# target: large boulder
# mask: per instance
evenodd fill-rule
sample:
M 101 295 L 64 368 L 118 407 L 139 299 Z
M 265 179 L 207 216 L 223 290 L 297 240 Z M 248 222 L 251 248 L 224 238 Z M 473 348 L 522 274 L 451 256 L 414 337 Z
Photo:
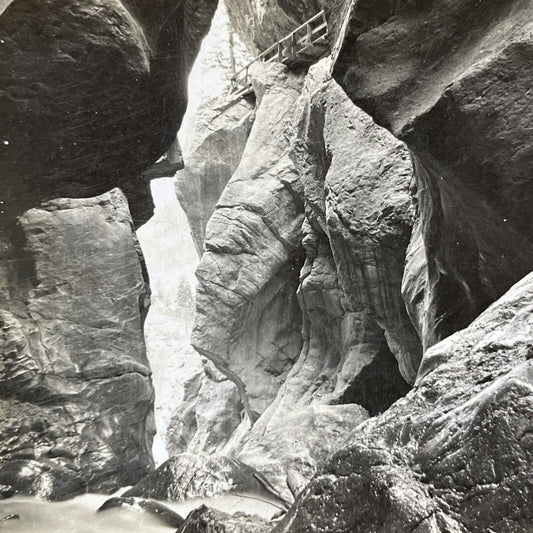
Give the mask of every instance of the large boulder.
M 209 498 L 225 494 L 238 493 L 252 494 L 274 500 L 272 493 L 267 489 L 262 477 L 255 470 L 240 462 L 220 455 L 195 454 L 180 454 L 171 458 L 153 472 L 148 475 L 135 486 L 123 495 L 127 497 L 131 496 L 179 502 L 195 498 Z
M 531 37 L 533 6 L 528 2 L 453 0 L 428 3 L 362 0 L 357 2 L 344 1 L 345 8 L 329 14 L 333 22 L 347 17 L 341 31 L 335 31 L 337 53 L 334 75 L 354 102 L 409 146 L 414 155 L 420 225 L 415 233 L 406 272 L 405 294 L 411 315 L 426 347 L 469 324 L 476 316 L 530 270 L 533 263 L 533 216 L 532 177 L 533 155 L 531 125 L 533 118 L 533 94 L 529 89 L 533 75 L 531 57 L 533 41 Z
M 0 264 L 0 374 L 2 410 L 0 452 L 0 482 L 22 492 L 57 499 L 88 490 L 105 492 L 136 481 L 152 467 L 151 446 L 153 434 L 153 392 L 148 361 L 145 354 L 142 323 L 147 307 L 148 297 L 127 203 L 122 193 L 116 189 L 96 198 L 55 200 L 26 212 L 12 230 L 0 233 L 2 248 Z
M 252 516 L 241 512 L 229 514 L 202 505 L 190 513 L 185 522 L 176 533 L 266 533 L 271 531 L 271 524 L 257 516 Z
M 383 414 L 364 423 L 353 432 L 347 445 L 335 454 L 301 495 L 284 524 L 275 531 L 303 531 L 330 532 L 334 523 L 336 532 L 390 532 L 432 531 L 457 532 L 530 532 L 533 516 L 533 486 L 531 482 L 533 451 L 529 420 L 533 417 L 533 274 L 530 274 L 488 309 L 466 329 L 457 333 L 431 348 L 424 356 L 415 388 Z
M 0 106 L 1 172 L 4 207 L 0 222 L 8 215 L 17 215 L 45 200 L 58 197 L 92 197 L 119 186 L 127 193 L 135 221 L 147 220 L 151 211 L 149 189 L 140 174 L 166 151 L 174 140 L 187 102 L 186 93 L 187 76 L 217 4 L 217 0 L 162 0 L 88 1 L 81 3 L 74 0 L 13 0 L 0 17 L 0 77 L 1 81 Z

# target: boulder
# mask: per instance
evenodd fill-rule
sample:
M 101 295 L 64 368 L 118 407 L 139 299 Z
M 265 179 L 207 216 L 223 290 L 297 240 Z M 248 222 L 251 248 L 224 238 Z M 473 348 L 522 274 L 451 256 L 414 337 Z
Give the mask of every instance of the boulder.
M 54 200 L 23 214 L 17 226 L 0 233 L 1 248 L 0 271 L 0 375 L 2 408 L 0 454 L 0 482 L 20 492 L 58 499 L 89 490 L 106 492 L 136 481 L 152 467 L 151 446 L 153 435 L 153 392 L 148 361 L 145 354 L 142 324 L 149 298 L 126 200 L 121 191 L 115 190 L 95 198 Z
M 124 509 L 138 513 L 146 514 L 155 518 L 163 524 L 169 527 L 179 527 L 183 525 L 184 520 L 181 516 L 164 505 L 158 502 L 141 498 L 129 497 L 115 497 L 107 500 L 95 511 L 99 513 L 115 509 Z
M 468 327 L 429 349 L 424 356 L 414 389 L 381 415 L 365 422 L 351 434 L 345 446 L 336 452 L 301 495 L 284 523 L 275 531 L 306 531 L 312 527 L 315 532 L 331 531 L 333 523 L 337 532 L 390 532 L 433 531 L 481 533 L 487 531 L 529 532 L 533 518 L 533 487 L 531 483 L 533 447 L 528 420 L 532 418 L 533 374 L 533 274 L 530 274 L 490 307 Z
M 140 175 L 165 152 L 174 140 L 187 103 L 187 76 L 217 4 L 217 0 L 178 0 L 123 0 L 90 0 L 81 4 L 73 0 L 13 0 L 0 17 L 0 75 L 2 90 L 0 97 L 0 151 L 3 207 L 0 220 L 18 215 L 42 201 L 60 197 L 91 197 L 120 186 L 128 195 L 135 223 L 147 220 L 151 213 L 151 203 L 147 180 Z

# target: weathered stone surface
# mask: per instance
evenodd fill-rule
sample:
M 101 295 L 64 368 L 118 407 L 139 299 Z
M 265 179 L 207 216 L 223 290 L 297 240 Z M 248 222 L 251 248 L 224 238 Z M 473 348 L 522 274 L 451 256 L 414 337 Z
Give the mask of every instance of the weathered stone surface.
M 409 189 L 412 172 L 409 155 L 404 145 L 383 129 L 375 126 L 367 115 L 355 108 L 337 84 L 329 78 L 329 60 L 324 60 L 310 70 L 304 94 L 305 104 L 291 155 L 297 165 L 304 191 L 306 220 L 303 240 L 306 251 L 306 262 L 301 274 L 300 301 L 307 321 L 304 328 L 304 337 L 311 366 L 316 366 L 322 355 L 322 368 L 342 362 L 328 382 L 321 384 L 324 395 L 339 391 L 356 374 L 355 370 L 374 364 L 378 373 L 383 367 L 380 396 L 387 405 L 366 405 L 363 391 L 353 398 L 353 403 L 360 403 L 373 413 L 381 411 L 406 391 L 401 378 L 394 378 L 387 349 L 396 357 L 402 375 L 409 382 L 414 382 L 421 355 L 420 343 L 407 315 L 400 291 L 406 251 L 410 239 L 413 217 Z M 360 389 L 363 384 L 359 384 L 352 389 Z M 341 390 L 340 394 L 351 394 Z
M 2 255 L 0 262 L 0 350 L 2 357 L 0 372 L 2 411 L 0 482 L 23 492 L 59 499 L 88 489 L 105 492 L 138 480 L 151 466 L 151 443 L 153 435 L 153 393 L 148 362 L 145 355 L 142 325 L 148 298 L 127 203 L 119 190 L 95 198 L 55 200 L 25 213 L 16 228 L 1 233 Z
M 176 194 L 187 216 L 198 254 L 203 252 L 206 226 L 226 185 L 238 166 L 250 132 L 254 117 L 254 103 L 243 99 L 235 102 L 227 94 L 214 101 L 208 101 L 199 108 L 193 118 L 193 125 L 187 135 L 187 142 L 184 155 L 186 163 L 184 169 L 176 175 Z
M 243 405 L 238 391 L 233 381 L 216 369 L 213 364 L 203 359 L 202 365 L 194 375 L 183 384 L 184 391 L 182 400 L 169 421 L 166 439 L 169 456 L 175 455 L 186 452 L 216 454 L 222 450 L 241 421 L 243 416 Z
M 529 91 L 532 75 L 532 47 L 531 32 L 533 7 L 530 2 L 510 2 L 461 0 L 421 3 L 363 1 L 344 3 L 351 8 L 344 34 L 340 32 L 334 76 L 346 90 L 351 99 L 407 144 L 414 154 L 420 227 L 407 269 L 405 293 L 411 314 L 426 347 L 465 326 L 515 282 L 529 272 L 533 263 L 533 209 L 531 168 L 533 164 L 531 125 L 533 118 L 533 94 Z M 342 17 L 345 11 L 340 9 L 332 17 Z
M 205 251 L 198 268 L 197 315 L 192 337 L 193 346 L 212 361 L 238 385 L 242 400 L 250 418 L 256 418 L 255 412 L 262 412 L 273 399 L 301 348 L 300 312 L 295 295 L 301 261 L 301 224 L 303 216 L 301 202 L 294 189 L 298 184 L 298 175 L 288 156 L 289 144 L 284 133 L 294 119 L 293 113 L 303 80 L 301 75 L 289 74 L 279 66 L 274 66 L 266 73 L 257 72 L 256 91 L 260 101 L 255 120 L 239 166 L 227 186 L 207 227 Z
M 533 365 L 532 360 L 533 332 L 533 274 L 530 274 L 487 310 L 466 329 L 437 344 L 425 354 L 415 388 L 383 414 L 364 423 L 350 437 L 350 443 L 334 455 L 322 471 L 304 491 L 280 531 L 332 531 L 333 524 L 336 532 L 442 531 L 449 532 L 529 532 L 533 518 L 533 487 L 531 483 L 533 448 L 529 422 L 533 415 Z
M 288 407 L 288 402 L 283 404 L 284 412 L 271 406 L 251 429 L 243 423 L 230 441 L 225 451 L 236 456 L 239 460 L 251 465 L 263 474 L 286 501 L 293 501 L 295 495 L 303 489 L 316 472 L 317 466 L 342 445 L 353 428 L 366 420 L 369 415 L 360 405 L 317 405 Z M 275 401 L 273 406 L 277 406 L 279 402 Z
M 261 476 L 253 469 L 242 463 L 223 456 L 200 454 L 181 454 L 171 458 L 156 470 L 148 475 L 135 486 L 124 494 L 125 497 L 134 496 L 178 502 L 194 498 L 211 497 L 235 492 L 250 493 L 272 498 L 272 494 L 266 490 L 261 480 Z
M 257 516 L 252 516 L 242 513 L 227 514 L 203 505 L 190 513 L 182 527 L 175 533 L 266 533 L 272 530 L 271 524 Z
M 216 0 L 191 1 L 153 0 L 91 0 L 82 3 L 72 0 L 15 0 L 3 12 L 0 19 L 0 73 L 2 90 L 0 94 L 0 151 L 3 211 L 0 215 L 0 226 L 4 217 L 17 215 L 45 200 L 58 197 L 94 196 L 119 186 L 128 194 L 135 222 L 147 220 L 151 211 L 149 189 L 140 174 L 164 153 L 173 141 L 186 105 L 186 88 L 187 76 L 217 4 Z

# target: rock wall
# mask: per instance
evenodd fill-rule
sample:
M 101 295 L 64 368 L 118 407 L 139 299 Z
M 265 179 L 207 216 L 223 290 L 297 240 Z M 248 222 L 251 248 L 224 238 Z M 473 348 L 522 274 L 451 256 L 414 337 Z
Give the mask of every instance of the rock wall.
M 149 301 L 127 203 L 122 193 L 116 189 L 102 196 L 81 200 L 55 200 L 26 212 L 12 230 L 2 232 L 2 259 L 0 263 L 0 295 L 3 301 L 0 316 L 0 347 L 3 359 L 0 372 L 2 413 L 0 455 L 0 483 L 24 493 L 59 499 L 88 490 L 106 492 L 135 481 L 152 467 L 151 443 L 155 429 L 153 422 L 153 392 L 148 361 L 145 355 L 142 323 Z M 22 239 L 24 248 L 17 246 Z
M 481 4 L 472 0 L 450 0 L 421 6 L 410 3 L 354 1 L 343 32 L 338 35 L 338 53 L 334 75 L 354 102 L 406 143 L 414 154 L 420 224 L 415 234 L 406 273 L 405 295 L 412 318 L 427 347 L 470 323 L 477 315 L 531 269 L 533 229 L 531 171 L 533 156 L 531 148 L 532 95 L 528 90 L 531 80 L 531 14 L 533 8 L 529 2 L 503 3 L 494 1 Z
M 202 104 L 194 116 L 192 128 L 187 132 L 187 147 L 184 154 L 185 168 L 176 174 L 176 194 L 187 216 L 198 254 L 202 255 L 205 236 L 205 228 L 226 185 L 239 165 L 255 116 L 254 110 L 255 104 L 244 99 L 233 102 L 231 96 L 223 95 L 216 101 L 212 100 Z
M 249 416 L 254 420 L 274 398 L 301 347 L 300 312 L 295 294 L 301 262 L 301 224 L 303 216 L 300 201 L 292 188 L 298 178 L 294 166 L 288 156 L 289 144 L 283 133 L 293 119 L 294 105 L 299 95 L 303 77 L 281 71 L 258 74 L 255 91 L 260 101 L 251 131 L 239 165 L 221 197 L 206 230 L 205 252 L 198 267 L 197 316 L 192 338 L 193 347 L 212 361 L 237 384 Z
M 415 378 L 421 355 L 420 342 L 406 312 L 401 295 L 403 265 L 411 231 L 413 216 L 409 191 L 412 169 L 406 148 L 386 131 L 372 124 L 370 118 L 356 108 L 329 75 L 329 62 L 325 60 L 310 69 L 296 106 L 298 119 L 290 124 L 290 155 L 298 175 L 298 187 L 293 187 L 301 194 L 303 217 L 301 238 L 305 253 L 305 262 L 301 270 L 298 297 L 303 319 L 301 351 L 274 400 L 252 428 L 244 422 L 224 450 L 260 470 L 287 499 L 314 474 L 317 464 L 340 445 L 352 429 L 371 415 L 379 413 L 408 391 Z

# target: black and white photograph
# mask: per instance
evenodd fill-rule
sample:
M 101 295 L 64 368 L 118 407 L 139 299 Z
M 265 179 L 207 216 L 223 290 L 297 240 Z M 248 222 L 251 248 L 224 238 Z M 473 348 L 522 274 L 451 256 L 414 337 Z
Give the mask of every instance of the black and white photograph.
M 533 533 L 533 0 L 0 0 L 0 533 Z

